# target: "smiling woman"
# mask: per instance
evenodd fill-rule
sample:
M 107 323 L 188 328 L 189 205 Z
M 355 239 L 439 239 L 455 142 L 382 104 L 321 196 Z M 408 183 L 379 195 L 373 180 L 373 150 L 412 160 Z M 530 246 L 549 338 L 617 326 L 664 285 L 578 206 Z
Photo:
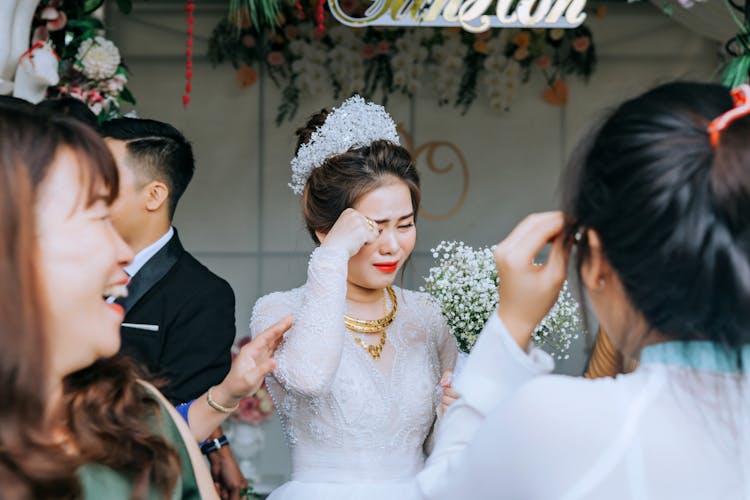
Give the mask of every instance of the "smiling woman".
M 453 368 L 457 350 L 437 306 L 426 295 L 392 286 L 399 272 L 408 260 L 416 243 L 416 220 L 421 196 L 417 172 L 408 151 L 399 145 L 394 122 L 382 107 L 354 96 L 339 108 L 314 115 L 298 132 L 299 142 L 293 164 L 292 190 L 302 195 L 303 215 L 310 235 L 319 246 L 310 257 L 307 282 L 300 288 L 263 297 L 255 305 L 251 327 L 253 336 L 283 316 L 293 313 L 296 320 L 276 354 L 277 367 L 268 383 L 292 451 L 293 480 L 271 494 L 273 500 L 297 499 L 326 500 L 397 498 L 403 500 L 419 498 L 412 480 L 424 461 L 427 440 L 437 416 L 436 387 L 444 370 Z
M 150 495 L 179 498 L 213 498 L 212 490 L 199 487 L 205 471 L 193 467 L 190 438 L 183 440 L 179 420 L 172 420 L 157 391 L 139 383 L 135 369 L 125 360 L 111 357 L 119 350 L 119 326 L 123 312 L 102 300 L 104 294 L 123 294 L 127 277 L 121 268 L 133 255 L 109 222 L 109 207 L 119 191 L 117 172 L 111 155 L 93 130 L 72 121 L 0 108 L 0 198 L 2 285 L 0 292 L 0 394 L 5 408 L 0 417 L 0 480 L 5 498 L 101 498 L 106 487 L 106 498 L 145 498 Z
M 118 194 L 119 181 L 116 166 L 108 148 L 93 130 L 71 119 L 0 107 L 0 344 L 0 469 L 1 496 L 11 500 L 32 498 L 135 499 L 156 498 L 189 499 L 219 498 L 196 443 L 221 423 L 239 400 L 256 392 L 274 364 L 272 355 L 291 319 L 281 321 L 242 348 L 225 379 L 211 389 L 190 407 L 191 430 L 158 390 L 139 378 L 139 370 L 128 360 L 118 356 L 123 308 L 105 301 L 105 297 L 126 295 L 128 278 L 122 268 L 134 257 L 110 221 L 110 207 Z
M 44 296 L 50 310 L 47 328 L 51 352 L 57 353 L 53 358 L 53 376 L 62 377 L 89 365 L 99 358 L 110 357 L 117 353 L 120 344 L 119 327 L 123 317 L 123 309 L 116 304 L 106 303 L 102 298 L 109 293 L 122 294 L 128 278 L 122 268 L 132 257 L 132 253 L 109 223 L 109 205 L 114 197 L 112 189 L 81 166 L 81 161 L 71 147 L 61 147 L 52 162 L 46 180 L 40 185 L 36 214 L 41 271 L 44 278 Z M 82 196 L 80 183 L 82 174 L 89 178 L 90 191 Z

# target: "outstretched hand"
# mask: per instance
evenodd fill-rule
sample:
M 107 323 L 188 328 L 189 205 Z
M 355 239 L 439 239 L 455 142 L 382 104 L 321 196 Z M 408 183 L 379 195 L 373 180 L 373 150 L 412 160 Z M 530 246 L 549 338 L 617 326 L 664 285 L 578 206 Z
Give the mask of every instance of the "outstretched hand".
M 562 212 L 547 212 L 529 215 L 500 243 L 495 248 L 494 253 L 499 279 L 499 291 L 500 299 L 498 313 L 506 327 L 519 345 L 525 349 L 537 324 L 541 321 L 555 303 L 566 276 L 569 249 L 565 248 L 563 238 L 564 218 Z M 552 246 L 546 263 L 540 264 L 535 263 L 534 258 L 548 242 Z
M 257 392 L 267 374 L 273 370 L 276 366 L 273 355 L 285 332 L 292 326 L 293 316 L 288 316 L 264 331 L 243 347 L 232 363 L 230 371 L 221 383 L 212 387 L 205 393 L 190 404 L 188 418 L 190 428 L 197 441 L 204 441 L 213 430 L 221 424 L 231 412 L 238 407 L 240 400 Z
M 265 330 L 251 341 L 242 347 L 239 353 L 234 359 L 229 373 L 221 384 L 229 397 L 235 400 L 240 400 L 255 393 L 260 387 L 265 376 L 276 367 L 273 355 L 284 334 L 292 326 L 293 318 L 291 314 Z

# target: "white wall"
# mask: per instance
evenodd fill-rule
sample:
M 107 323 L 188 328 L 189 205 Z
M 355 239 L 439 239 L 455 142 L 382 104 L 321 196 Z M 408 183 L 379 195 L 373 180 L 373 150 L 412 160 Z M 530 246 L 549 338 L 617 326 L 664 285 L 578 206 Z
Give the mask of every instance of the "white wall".
M 297 286 L 304 281 L 307 259 L 312 246 L 301 222 L 298 198 L 287 188 L 294 139 L 293 132 L 311 113 L 335 103 L 329 95 L 306 99 L 293 123 L 276 128 L 274 119 L 281 92 L 265 79 L 246 91 L 239 88 L 230 65 L 213 68 L 204 56 L 207 37 L 224 12 L 222 7 L 196 5 L 196 42 L 192 102 L 187 110 L 182 109 L 185 27 L 181 4 L 138 4 L 130 17 L 114 11 L 107 13 L 112 35 L 131 70 L 130 88 L 138 100 L 138 115 L 176 124 L 193 142 L 198 162 L 196 174 L 177 211 L 176 223 L 187 249 L 233 285 L 237 298 L 238 335 L 246 335 L 252 303 L 264 293 Z M 490 245 L 500 240 L 526 213 L 558 207 L 558 177 L 566 157 L 579 137 L 608 107 L 655 84 L 675 78 L 710 79 L 718 61 L 714 45 L 681 28 L 651 5 L 612 5 L 606 18 L 590 20 L 599 56 L 598 68 L 588 84 L 569 78 L 570 100 L 566 108 L 553 108 L 541 100 L 542 81 L 523 86 L 510 112 L 499 115 L 477 104 L 463 117 L 454 108 L 436 106 L 431 95 L 414 99 L 391 97 L 388 110 L 410 131 L 417 145 L 427 141 L 448 140 L 465 154 L 469 172 L 468 199 L 456 215 L 445 221 L 421 220 L 413 267 L 407 274 L 406 286 L 417 287 L 430 264 L 429 249 L 443 239 L 459 239 L 475 245 Z M 421 158 L 424 208 L 429 212 L 444 212 L 457 201 L 463 180 L 456 172 L 439 176 L 427 171 Z M 267 423 L 269 441 L 258 466 L 272 481 L 288 474 L 289 460 L 277 422 Z M 584 361 L 582 338 L 574 347 L 572 359 L 559 367 L 560 372 L 580 374 Z M 442 155 L 443 162 L 456 160 L 448 155 Z

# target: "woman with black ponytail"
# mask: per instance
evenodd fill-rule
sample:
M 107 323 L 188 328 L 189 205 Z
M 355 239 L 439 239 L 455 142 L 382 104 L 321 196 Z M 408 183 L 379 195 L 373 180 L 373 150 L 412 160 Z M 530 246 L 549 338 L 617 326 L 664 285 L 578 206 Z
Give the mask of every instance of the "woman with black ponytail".
M 439 429 L 434 452 L 419 480 L 426 498 L 517 499 L 750 499 L 750 182 L 750 85 L 732 91 L 720 85 L 678 82 L 662 85 L 622 104 L 576 151 L 566 176 L 564 212 L 535 213 L 520 223 L 494 251 L 500 279 L 500 306 L 486 326 L 454 388 L 464 397 L 449 409 Z M 571 254 L 582 285 L 596 315 L 615 347 L 625 356 L 639 358 L 639 367 L 632 373 L 612 379 L 591 380 L 549 374 L 554 363 L 545 353 L 528 347 L 532 331 L 554 303 L 563 282 Z M 552 247 L 544 265 L 534 265 L 534 257 L 548 243 Z

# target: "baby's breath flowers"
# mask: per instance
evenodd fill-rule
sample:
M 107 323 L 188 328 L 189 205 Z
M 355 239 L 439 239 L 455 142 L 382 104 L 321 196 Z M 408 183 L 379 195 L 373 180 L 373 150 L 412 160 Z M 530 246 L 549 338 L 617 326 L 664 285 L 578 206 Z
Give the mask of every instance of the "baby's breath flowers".
M 492 252 L 489 248 L 475 249 L 460 242 L 448 242 L 442 241 L 432 252 L 439 265 L 430 269 L 424 285 L 421 289 L 434 297 L 440 305 L 442 313 L 462 352 L 470 352 L 487 320 L 498 305 L 497 290 L 498 280 Z
M 431 251 L 438 264 L 430 269 L 421 290 L 427 292 L 436 299 L 460 350 L 469 353 L 485 324 L 498 305 L 498 278 L 493 254 L 489 248 L 474 249 L 462 242 L 443 242 Z M 573 340 L 577 338 L 582 329 L 582 323 L 579 313 L 579 306 L 572 296 L 565 282 L 556 302 L 548 314 L 536 328 L 532 336 L 533 341 L 537 346 L 542 347 L 557 359 L 569 359 L 568 351 Z

